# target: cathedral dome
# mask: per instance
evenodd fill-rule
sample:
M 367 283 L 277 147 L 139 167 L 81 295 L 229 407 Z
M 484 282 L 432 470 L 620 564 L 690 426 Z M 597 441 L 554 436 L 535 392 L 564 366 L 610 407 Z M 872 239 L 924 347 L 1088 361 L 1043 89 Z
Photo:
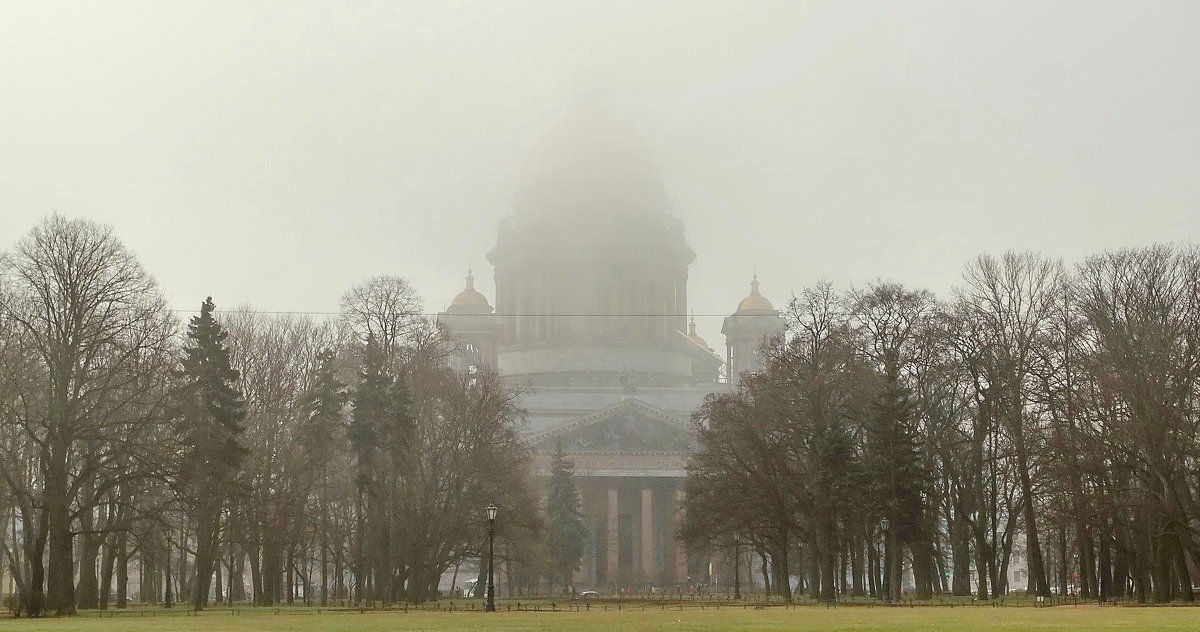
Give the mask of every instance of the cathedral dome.
M 466 280 L 466 285 L 465 289 L 455 296 L 451 303 L 448 311 L 453 312 L 465 312 L 469 311 L 473 312 L 480 311 L 491 312 L 492 309 L 486 297 L 475 289 L 474 284 L 474 275 L 469 270 Z
M 759 293 L 759 284 L 756 273 L 751 281 L 751 293 L 738 304 L 737 313 L 758 312 L 773 312 L 775 310 L 771 302 Z
M 551 125 L 535 142 L 528 153 L 517 186 L 515 204 L 517 212 L 528 215 L 568 214 L 575 215 L 602 212 L 608 215 L 660 215 L 665 213 L 666 201 L 661 173 L 641 137 L 633 127 L 603 106 L 591 105 L 578 108 Z

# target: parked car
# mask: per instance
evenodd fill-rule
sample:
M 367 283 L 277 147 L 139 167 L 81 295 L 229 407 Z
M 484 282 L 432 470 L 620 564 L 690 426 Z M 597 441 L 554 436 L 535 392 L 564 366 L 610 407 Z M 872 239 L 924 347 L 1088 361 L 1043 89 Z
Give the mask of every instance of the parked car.
M 590 590 L 586 590 L 588 591 L 583 591 L 578 594 L 578 599 L 596 599 L 601 597 L 600 593 L 596 591 Z
M 483 598 L 485 590 L 483 586 L 479 586 L 477 591 L 477 579 L 470 579 L 463 582 L 462 595 L 467 598 Z

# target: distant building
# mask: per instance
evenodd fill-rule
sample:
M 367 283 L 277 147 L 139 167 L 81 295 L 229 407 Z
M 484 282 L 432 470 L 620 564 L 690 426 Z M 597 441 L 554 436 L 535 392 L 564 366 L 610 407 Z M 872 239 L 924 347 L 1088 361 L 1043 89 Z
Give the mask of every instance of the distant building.
M 685 241 L 683 223 L 669 212 L 661 176 L 636 132 L 602 108 L 583 108 L 553 125 L 533 148 L 519 182 L 512 216 L 500 222 L 496 247 L 486 256 L 495 269 L 495 309 L 476 288 L 470 271 L 464 289 L 438 317 L 459 344 L 453 362 L 463 372 L 484 364 L 498 368 L 512 384 L 530 387 L 519 403 L 528 411 L 525 434 L 536 454 L 535 469 L 539 477 L 549 475 L 550 455 L 559 442 L 574 461 L 589 536 L 583 568 L 574 581 L 578 588 L 669 586 L 705 582 L 710 566 L 707 559 L 690 559 L 674 540 L 687 458 L 695 444 L 689 417 L 708 393 L 729 391 L 729 381 L 759 366 L 757 348 L 763 337 L 782 330 L 781 314 L 759 291 L 757 277 L 751 283 L 751 292 L 723 324 L 728 364 L 697 333 L 688 318 L 688 266 L 696 256 Z

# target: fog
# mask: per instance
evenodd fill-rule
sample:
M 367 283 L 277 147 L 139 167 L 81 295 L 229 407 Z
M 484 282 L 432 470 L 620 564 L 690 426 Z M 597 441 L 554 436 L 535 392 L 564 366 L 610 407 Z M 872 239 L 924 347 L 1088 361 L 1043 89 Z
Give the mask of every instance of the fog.
M 495 296 L 485 254 L 495 245 L 498 220 L 510 214 L 523 163 L 541 131 L 587 99 L 600 99 L 638 131 L 662 175 L 670 212 L 684 220 L 691 249 L 690 304 L 708 341 L 719 340 L 720 317 L 735 310 L 756 265 L 764 294 L 781 305 L 793 291 L 824 278 L 846 287 L 882 276 L 943 293 L 957 281 L 963 262 L 979 253 L 1031 248 L 1072 261 L 1103 248 L 1200 238 L 1200 38 L 1196 37 L 1200 6 L 1192 2 L 852 3 L 549 2 L 6 3 L 0 10 L 0 236 L 7 247 L 49 211 L 109 222 L 163 285 L 173 307 L 191 311 L 210 293 L 221 307 L 249 303 L 262 310 L 332 312 L 345 289 L 373 274 L 409 277 L 434 313 L 461 289 L 467 265 L 474 265 L 480 291 Z

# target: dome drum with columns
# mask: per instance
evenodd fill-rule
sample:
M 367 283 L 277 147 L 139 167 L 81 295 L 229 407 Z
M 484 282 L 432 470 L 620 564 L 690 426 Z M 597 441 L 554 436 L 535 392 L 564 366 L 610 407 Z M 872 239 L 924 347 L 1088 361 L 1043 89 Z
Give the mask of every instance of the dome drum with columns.
M 525 437 L 535 452 L 535 474 L 547 477 L 554 448 L 560 443 L 574 462 L 588 532 L 584 564 L 571 583 L 578 589 L 626 586 L 677 588 L 708 571 L 710 561 L 684 550 L 673 540 L 688 456 L 695 439 L 689 417 L 709 393 L 728 391 L 741 370 L 754 370 L 755 351 L 763 338 L 782 330 L 782 318 L 752 280 L 752 291 L 724 325 L 729 368 L 697 332 L 694 319 L 688 320 L 688 267 L 696 255 L 685 242 L 683 222 L 668 213 L 661 177 L 636 132 L 611 114 L 591 107 L 564 118 L 534 147 L 519 184 L 512 216 L 500 222 L 497 243 L 487 257 L 495 271 L 495 307 L 475 289 L 473 274 L 439 319 L 458 344 L 453 361 L 461 371 L 484 363 L 496 367 L 512 384 L 528 388 L 518 402 L 526 412 Z
M 643 383 L 667 386 L 694 382 L 693 363 L 720 365 L 720 359 L 710 353 L 698 354 L 681 334 L 685 327 L 687 267 L 694 255 L 683 241 L 681 222 L 664 214 L 655 221 L 640 221 L 626 240 L 614 225 L 586 231 L 565 231 L 551 223 L 517 217 L 516 226 L 503 230 L 496 248 L 488 255 L 495 268 L 499 332 L 497 365 L 506 376 L 522 376 L 534 384 L 590 383 L 616 385 L 620 373 L 635 373 Z

